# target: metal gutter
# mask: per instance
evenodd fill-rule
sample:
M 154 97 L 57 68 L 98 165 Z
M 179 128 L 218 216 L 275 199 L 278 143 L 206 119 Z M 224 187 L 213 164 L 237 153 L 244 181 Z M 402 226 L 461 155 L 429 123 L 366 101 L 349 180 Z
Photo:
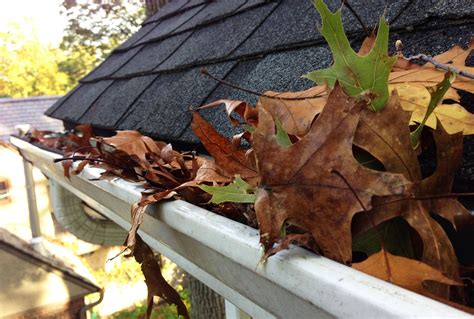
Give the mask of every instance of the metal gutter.
M 295 246 L 272 257 L 263 265 L 259 263 L 262 253 L 259 243 L 258 231 L 183 201 L 177 200 L 150 206 L 145 216 L 139 233 L 151 247 L 159 251 L 235 305 L 255 318 L 424 318 L 428 317 L 459 318 L 474 318 L 472 316 L 448 306 L 380 280 Z M 23 156 L 46 174 L 103 214 L 124 228 L 130 227 L 130 206 L 140 198 L 141 186 L 118 179 L 110 181 L 89 181 L 99 176 L 101 170 L 87 167 L 80 176 L 74 176 L 69 180 L 63 176 L 61 165 L 52 163 L 59 155 L 42 150 L 22 140 L 12 137 L 11 142 L 20 149 Z

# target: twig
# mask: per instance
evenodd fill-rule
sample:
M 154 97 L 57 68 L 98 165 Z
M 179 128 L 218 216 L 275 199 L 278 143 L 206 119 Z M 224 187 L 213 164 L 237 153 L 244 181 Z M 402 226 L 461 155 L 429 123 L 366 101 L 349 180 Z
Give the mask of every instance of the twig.
M 219 78 L 213 75 L 205 68 L 201 68 L 200 73 L 214 80 L 219 83 L 230 87 L 239 90 L 253 95 L 260 96 L 273 99 L 288 100 L 304 100 L 321 96 L 323 96 L 325 93 L 316 94 L 316 95 L 309 97 L 292 97 L 294 98 L 286 97 L 280 97 L 276 96 L 268 95 L 264 93 L 257 92 L 249 89 L 243 88 Z
M 463 70 L 461 70 L 453 66 L 446 64 L 441 63 L 433 59 L 431 56 L 423 54 L 417 54 L 419 55 L 412 56 L 405 58 L 407 60 L 411 62 L 414 60 L 419 60 L 433 64 L 436 68 L 452 72 L 461 76 L 466 77 L 472 79 L 474 79 L 474 74 Z
M 367 37 L 370 37 L 370 33 L 367 27 L 361 18 L 358 14 L 352 7 L 349 3 L 348 0 L 342 0 L 341 3 L 342 5 L 346 6 L 353 15 L 356 18 L 366 34 Z

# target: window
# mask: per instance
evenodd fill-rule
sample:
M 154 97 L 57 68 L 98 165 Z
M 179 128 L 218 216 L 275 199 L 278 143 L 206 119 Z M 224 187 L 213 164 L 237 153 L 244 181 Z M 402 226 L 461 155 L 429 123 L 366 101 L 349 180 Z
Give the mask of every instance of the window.
M 8 179 L 0 176 L 0 202 L 4 203 L 5 202 L 9 203 L 11 199 L 10 196 L 10 183 Z

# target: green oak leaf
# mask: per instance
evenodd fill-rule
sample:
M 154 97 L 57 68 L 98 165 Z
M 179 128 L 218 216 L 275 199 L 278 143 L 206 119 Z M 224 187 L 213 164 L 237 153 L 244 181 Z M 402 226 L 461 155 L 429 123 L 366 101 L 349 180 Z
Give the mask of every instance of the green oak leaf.
M 276 140 L 279 145 L 283 147 L 287 148 L 292 145 L 292 143 L 288 134 L 284 129 L 282 124 L 280 120 L 278 119 L 275 120 L 276 130 L 277 128 L 276 135 Z
M 444 77 L 443 81 L 439 83 L 434 87 L 428 88 L 429 92 L 430 92 L 431 98 L 424 117 L 422 121 L 416 129 L 415 131 L 411 132 L 410 136 L 413 147 L 417 147 L 420 139 L 421 133 L 428 119 L 431 115 L 435 109 L 442 101 L 446 93 L 451 86 L 454 81 L 456 77 L 456 74 L 449 72 L 447 72 Z
M 303 76 L 321 85 L 326 83 L 329 87 L 333 87 L 336 81 L 339 81 L 347 94 L 351 96 L 355 96 L 363 94 L 369 96 L 372 100 L 370 104 L 374 111 L 383 109 L 389 97 L 388 86 L 388 78 L 392 66 L 396 61 L 396 56 L 390 57 L 388 54 L 388 38 L 389 30 L 388 25 L 383 17 L 380 18 L 377 36 L 373 47 L 367 55 L 359 55 L 351 48 L 350 43 L 344 31 L 340 9 L 333 14 L 322 0 L 315 0 L 314 4 L 322 19 L 322 27 L 320 31 L 328 43 L 333 54 L 334 60 L 333 65 L 326 69 L 314 71 Z
M 245 182 L 240 176 L 236 175 L 235 180 L 231 184 L 224 186 L 216 186 L 200 185 L 199 187 L 204 191 L 212 195 L 210 202 L 215 204 L 219 204 L 225 202 L 248 203 L 254 203 L 256 199 L 256 195 L 253 187 Z

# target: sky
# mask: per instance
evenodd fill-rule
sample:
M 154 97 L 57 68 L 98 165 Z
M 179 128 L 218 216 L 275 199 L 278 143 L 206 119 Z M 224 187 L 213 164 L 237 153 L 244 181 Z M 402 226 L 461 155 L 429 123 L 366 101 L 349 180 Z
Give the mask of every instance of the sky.
M 62 32 L 65 26 L 65 18 L 60 15 L 60 8 L 61 0 L 0 0 L 0 31 L 6 30 L 11 23 L 18 23 L 26 28 L 36 30 L 39 38 L 41 42 L 55 46 L 59 45 L 59 43 L 62 37 Z

